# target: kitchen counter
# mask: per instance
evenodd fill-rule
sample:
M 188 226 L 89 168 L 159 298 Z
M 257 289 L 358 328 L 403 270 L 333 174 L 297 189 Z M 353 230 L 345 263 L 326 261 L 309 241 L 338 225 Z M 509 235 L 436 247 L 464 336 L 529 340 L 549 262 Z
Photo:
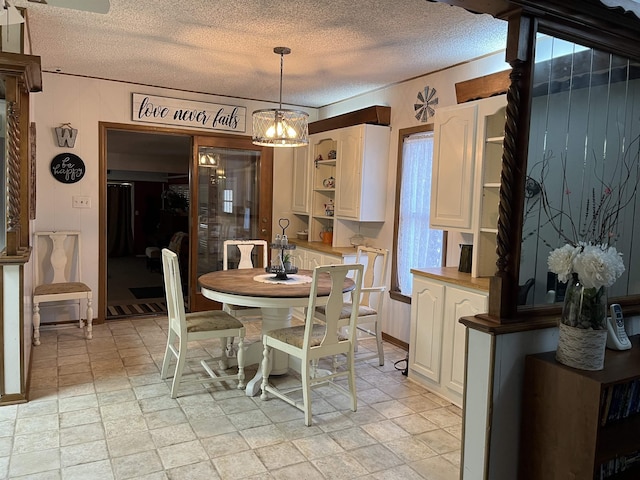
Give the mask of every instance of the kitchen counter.
M 307 249 L 315 251 L 322 253 L 336 256 L 355 255 L 356 253 L 356 247 L 334 247 L 330 245 L 323 243 L 319 241 L 312 242 L 295 239 L 289 239 L 289 243 L 294 244 L 298 247 Z
M 471 277 L 471 274 L 467 273 L 459 272 L 457 267 L 432 267 L 434 268 L 415 269 L 411 269 L 411 273 L 415 275 L 447 282 L 456 285 L 488 292 L 489 290 L 490 277 Z

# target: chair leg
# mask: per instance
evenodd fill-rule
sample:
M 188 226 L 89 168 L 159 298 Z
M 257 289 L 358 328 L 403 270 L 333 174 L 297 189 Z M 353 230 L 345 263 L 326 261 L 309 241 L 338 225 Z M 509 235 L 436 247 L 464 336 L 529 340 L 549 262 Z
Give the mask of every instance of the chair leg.
M 226 370 L 229 366 L 228 362 L 227 347 L 227 337 L 221 337 L 220 339 L 222 352 L 218 363 L 219 363 L 219 368 L 222 370 Z
M 186 360 L 187 343 L 186 339 L 180 338 L 178 356 L 173 379 L 171 390 L 171 398 L 177 398 L 178 389 L 181 379 L 183 370 Z
M 264 346 L 262 364 L 261 362 L 262 376 L 262 382 L 261 387 L 262 391 L 261 396 L 261 400 L 267 400 L 266 388 L 268 384 L 268 379 L 270 372 L 270 358 L 269 358 L 271 350 L 269 346 L 265 344 Z
M 40 339 L 40 312 L 39 303 L 34 302 L 33 309 L 33 319 L 32 317 L 33 325 L 33 345 L 37 346 L 41 344 Z
M 376 338 L 377 346 L 379 361 L 379 366 L 384 366 L 384 354 L 382 338 L 380 324 L 380 322 L 376 320 L 375 324 Z
M 242 389 L 245 388 L 245 384 L 244 379 L 245 381 L 244 366 L 245 359 L 244 344 L 244 337 L 240 335 L 238 343 L 237 357 L 238 371 L 238 389 Z
M 93 319 L 92 298 L 88 296 L 87 303 L 87 311 L 86 309 L 87 316 L 87 320 L 86 318 L 87 325 L 86 338 L 90 340 L 91 338 L 92 340 L 92 323 Z M 82 325 L 82 319 L 81 321 L 81 327 Z
M 171 347 L 176 338 L 176 334 L 170 329 L 168 336 L 166 348 L 161 370 L 161 379 L 165 380 L 168 376 L 168 370 L 172 355 L 173 355 Z
M 303 361 L 301 367 L 302 392 L 303 394 L 303 407 L 305 419 L 305 426 L 311 426 L 312 421 L 311 400 L 310 398 L 311 394 L 311 390 L 310 386 L 311 380 L 311 370 L 315 369 L 309 361 Z
M 355 361 L 353 352 L 349 352 L 347 355 L 348 373 L 348 378 L 349 388 L 351 399 L 351 410 L 355 412 L 357 408 L 356 379 L 355 378 Z

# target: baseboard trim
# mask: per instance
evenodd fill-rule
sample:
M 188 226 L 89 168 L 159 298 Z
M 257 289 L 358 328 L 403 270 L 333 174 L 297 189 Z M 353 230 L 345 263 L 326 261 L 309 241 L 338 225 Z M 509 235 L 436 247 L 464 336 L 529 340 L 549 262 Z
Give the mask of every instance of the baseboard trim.
M 386 332 L 382 332 L 382 337 L 383 341 L 387 342 L 396 346 L 408 352 L 409 348 L 409 344 L 385 333 Z

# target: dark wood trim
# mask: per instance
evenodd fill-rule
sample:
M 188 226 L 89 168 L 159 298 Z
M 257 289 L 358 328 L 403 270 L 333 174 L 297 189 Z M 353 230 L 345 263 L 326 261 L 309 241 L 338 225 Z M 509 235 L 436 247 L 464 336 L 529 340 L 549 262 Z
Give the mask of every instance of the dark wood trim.
M 526 174 L 531 106 L 531 91 L 536 25 L 535 19 L 525 16 L 512 16 L 509 21 L 509 26 L 506 58 L 512 67 L 508 92 L 502 162 L 497 243 L 497 271 L 490 284 L 489 315 L 502 321 L 507 321 L 517 313 L 517 306 L 524 199 L 524 186 Z
M 333 117 L 309 123 L 309 134 L 319 133 L 360 124 L 369 124 L 390 126 L 391 107 L 387 106 L 382 106 L 376 105 Z
M 386 342 L 396 346 L 408 352 L 409 350 L 409 345 L 408 343 L 398 339 L 385 333 L 386 332 L 382 332 L 382 339 Z
M 405 295 L 400 292 L 396 290 L 390 290 L 389 293 L 390 298 L 393 300 L 408 304 L 412 304 L 412 300 L 410 296 Z
M 458 104 L 466 102 L 490 97 L 507 93 L 510 82 L 509 78 L 510 70 L 503 71 L 461 82 L 455 84 L 457 102 Z
M 26 89 L 30 92 L 42 92 L 41 58 L 36 56 L 4 52 L 0 54 L 0 75 L 6 75 L 22 77 Z
M 480 331 L 492 335 L 497 335 L 506 334 L 529 331 L 548 328 L 555 328 L 558 326 L 559 316 L 541 317 L 531 318 L 533 317 L 525 317 L 514 319 L 507 323 L 496 322 L 494 318 L 487 315 L 478 315 L 474 317 L 462 317 L 459 321 L 468 328 Z

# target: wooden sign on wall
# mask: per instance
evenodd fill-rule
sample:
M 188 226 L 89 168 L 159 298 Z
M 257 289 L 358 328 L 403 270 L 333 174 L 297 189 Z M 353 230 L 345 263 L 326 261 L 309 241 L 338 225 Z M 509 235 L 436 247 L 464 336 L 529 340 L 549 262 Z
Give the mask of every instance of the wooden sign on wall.
M 230 131 L 244 133 L 246 129 L 246 108 L 241 106 L 234 106 L 178 99 L 133 93 L 132 98 L 132 121 L 187 127 L 193 127 L 214 130 Z

